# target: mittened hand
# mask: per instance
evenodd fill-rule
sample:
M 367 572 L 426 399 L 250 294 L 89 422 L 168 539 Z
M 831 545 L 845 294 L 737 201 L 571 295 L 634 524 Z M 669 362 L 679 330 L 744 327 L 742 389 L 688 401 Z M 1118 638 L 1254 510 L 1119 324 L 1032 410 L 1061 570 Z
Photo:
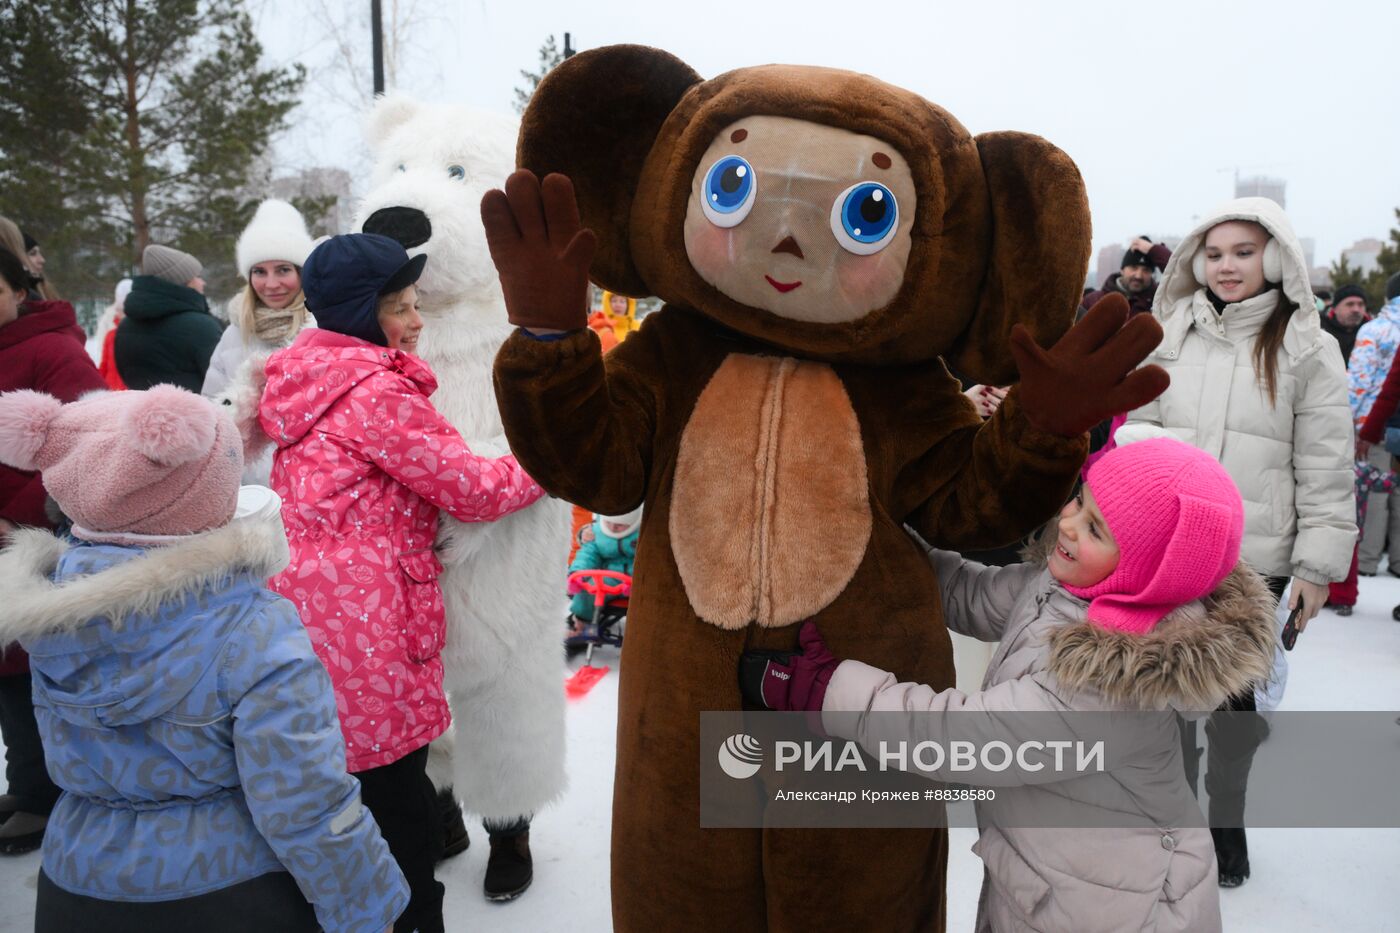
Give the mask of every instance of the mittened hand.
M 744 652 L 740 662 L 740 684 L 744 699 L 750 706 L 776 711 L 820 711 L 829 682 L 840 662 L 827 648 L 815 623 L 807 621 L 800 630 L 798 639 L 803 653 L 763 651 Z
M 493 189 L 483 197 L 481 209 L 489 250 L 500 277 L 509 319 L 514 325 L 537 330 L 575 330 L 587 326 L 588 271 L 596 249 L 595 233 L 582 227 L 572 182 L 562 174 L 548 174 L 541 182 L 533 173 L 520 169 L 507 178 L 504 191 Z
M 1020 323 L 1011 332 L 1011 350 L 1020 375 L 1019 404 L 1032 425 L 1043 432 L 1068 437 L 1076 437 L 1107 418 L 1140 407 L 1163 393 L 1171 382 L 1165 370 L 1155 365 L 1135 369 L 1162 340 L 1162 328 L 1150 314 L 1137 314 L 1130 319 L 1127 301 L 1119 294 L 1102 299 L 1048 351 L 1040 347 Z

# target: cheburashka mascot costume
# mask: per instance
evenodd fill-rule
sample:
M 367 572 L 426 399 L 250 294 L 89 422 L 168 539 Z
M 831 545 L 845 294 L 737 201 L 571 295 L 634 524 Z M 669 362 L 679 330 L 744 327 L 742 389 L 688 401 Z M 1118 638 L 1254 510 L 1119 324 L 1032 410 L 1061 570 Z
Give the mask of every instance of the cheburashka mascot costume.
M 613 46 L 575 55 L 543 80 L 523 117 L 515 174 L 482 200 L 482 215 L 514 332 L 495 362 L 496 393 L 512 451 L 547 490 L 599 513 L 622 514 L 645 500 L 622 668 L 611 854 L 614 923 L 619 931 L 938 930 L 944 926 L 946 830 L 701 829 L 699 815 L 699 712 L 741 708 L 736 662 L 744 649 L 795 649 L 799 622 L 816 619 L 834 652 L 891 668 L 903 679 L 951 687 L 955 675 L 934 572 L 904 525 L 940 547 L 973 548 L 1007 543 L 1044 522 L 1067 500 L 1086 452 L 1088 427 L 1160 393 L 1167 381 L 1161 369 L 1133 370 L 1161 337 L 1155 321 L 1104 301 L 1070 333 L 1089 253 L 1089 216 L 1082 181 L 1070 158 L 1041 138 L 1012 132 L 972 136 L 952 115 L 914 94 L 858 73 L 780 65 L 740 69 L 706 81 L 673 55 L 640 46 Z M 586 323 L 587 279 L 615 293 L 660 296 L 667 304 L 605 359 Z M 942 361 L 987 384 L 1021 383 L 984 425 Z

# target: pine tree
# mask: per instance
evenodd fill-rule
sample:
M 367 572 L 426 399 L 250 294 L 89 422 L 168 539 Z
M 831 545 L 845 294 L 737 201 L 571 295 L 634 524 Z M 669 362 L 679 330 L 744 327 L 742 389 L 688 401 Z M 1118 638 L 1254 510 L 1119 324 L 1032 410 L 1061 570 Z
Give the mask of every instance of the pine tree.
M 525 88 L 517 87 L 514 92 L 515 98 L 514 107 L 517 113 L 523 113 L 539 83 L 549 71 L 563 60 L 562 52 L 558 49 L 555 37 L 551 34 L 539 49 L 539 66 L 536 72 L 520 70 L 521 76 L 528 82 Z
M 1350 264 L 1344 253 L 1329 267 L 1329 276 L 1333 291 L 1346 284 L 1361 284 L 1364 277 L 1360 269 Z
M 114 280 L 134 268 L 145 245 L 158 241 L 190 251 L 204 262 L 212 290 L 231 287 L 233 242 L 256 204 L 239 196 L 260 153 L 285 125 L 305 76 L 302 67 L 261 68 L 261 50 L 242 0 L 30 0 L 0 6 L 0 211 L 29 227 L 44 244 L 57 280 L 72 295 L 109 293 Z
M 1400 272 L 1400 225 L 1389 230 L 1389 241 L 1383 245 L 1377 256 L 1377 267 L 1366 278 L 1363 287 L 1367 293 L 1368 307 L 1374 310 L 1385 304 L 1385 284 L 1390 277 Z M 1397 223 L 1400 224 L 1400 207 L 1395 212 Z

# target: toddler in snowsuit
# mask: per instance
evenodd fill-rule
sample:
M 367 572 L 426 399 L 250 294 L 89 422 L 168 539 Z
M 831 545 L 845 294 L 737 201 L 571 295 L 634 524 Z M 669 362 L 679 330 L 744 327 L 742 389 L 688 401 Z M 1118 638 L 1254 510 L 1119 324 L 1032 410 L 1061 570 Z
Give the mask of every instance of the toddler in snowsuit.
M 287 565 L 287 547 L 275 494 L 258 486 L 240 492 L 241 444 L 232 420 L 203 398 L 171 385 L 140 392 L 103 392 L 66 404 L 29 390 L 0 395 L 0 462 L 41 472 L 47 490 L 72 523 L 71 542 L 39 529 L 18 531 L 0 558 L 0 643 L 17 637 L 30 653 L 35 708 L 51 772 L 63 791 L 47 826 L 36 906 L 36 933 L 161 933 L 165 931 L 382 933 L 409 901 L 407 886 L 349 774 L 330 681 L 290 603 L 265 588 L 267 578 Z
M 642 507 L 620 516 L 596 515 L 592 524 L 592 538 L 582 544 L 568 568 L 569 575 L 581 570 L 607 570 L 631 575 L 635 556 L 642 512 Z M 579 583 L 569 582 L 568 592 L 571 597 L 571 611 L 567 621 L 570 635 L 578 636 L 586 624 L 595 622 L 595 595 L 586 591 Z M 615 601 L 615 597 L 607 599 L 605 603 Z
M 1046 561 L 989 568 L 931 548 L 949 629 L 987 641 L 1000 640 L 980 692 L 936 691 L 858 662 L 834 659 L 811 622 L 802 627 L 803 655 L 746 665 L 745 696 L 768 709 L 819 711 L 826 732 L 852 738 L 874 754 L 881 741 L 937 741 L 953 725 L 948 716 L 895 716 L 894 712 L 1055 712 L 1118 712 L 1171 709 L 1198 714 L 1268 673 L 1274 647 L 1274 601 L 1260 577 L 1239 561 L 1244 505 L 1224 468 L 1206 453 L 1172 438 L 1117 447 L 1093 464 L 1080 495 L 1063 509 Z M 980 839 L 975 849 L 985 863 L 978 931 L 1208 931 L 1221 929 L 1213 842 L 1203 825 L 1165 824 L 1142 800 L 1168 801 L 1171 813 L 1199 812 L 1181 775 L 1181 752 L 1175 715 L 1148 716 L 1151 728 L 1136 732 L 1105 773 L 1057 777 L 1053 768 L 1012 770 L 996 800 L 1032 814 L 1071 804 L 1090 817 L 1077 829 L 990 825 L 979 803 Z M 941 780 L 963 779 L 942 768 L 924 773 Z M 1037 737 L 1004 735 L 1009 744 Z

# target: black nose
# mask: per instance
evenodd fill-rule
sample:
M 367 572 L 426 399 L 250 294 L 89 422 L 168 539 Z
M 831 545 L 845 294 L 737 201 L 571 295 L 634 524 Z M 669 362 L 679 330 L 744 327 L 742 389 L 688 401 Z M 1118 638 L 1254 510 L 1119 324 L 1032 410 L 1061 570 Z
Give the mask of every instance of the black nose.
M 377 210 L 366 219 L 362 226 L 363 232 L 388 236 L 398 241 L 406 250 L 425 244 L 431 237 L 432 233 L 431 223 L 424 212 L 415 208 L 396 206 Z

